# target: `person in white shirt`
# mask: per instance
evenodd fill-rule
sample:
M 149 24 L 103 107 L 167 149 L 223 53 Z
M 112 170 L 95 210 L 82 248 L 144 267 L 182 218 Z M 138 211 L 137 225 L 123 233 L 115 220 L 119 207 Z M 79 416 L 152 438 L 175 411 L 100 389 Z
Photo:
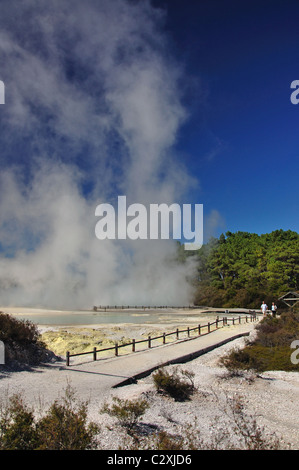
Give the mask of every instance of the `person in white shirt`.
M 275 318 L 276 314 L 277 307 L 273 301 L 272 303 L 272 307 L 271 308 L 273 318 L 274 316 Z
M 266 313 L 268 308 L 267 304 L 263 301 L 262 305 L 261 306 L 261 310 L 263 314 L 263 316 L 266 316 Z

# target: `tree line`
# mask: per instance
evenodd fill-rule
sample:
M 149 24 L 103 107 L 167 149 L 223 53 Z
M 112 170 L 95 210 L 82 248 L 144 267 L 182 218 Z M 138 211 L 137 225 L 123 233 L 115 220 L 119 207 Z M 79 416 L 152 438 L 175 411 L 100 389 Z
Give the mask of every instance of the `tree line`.
M 218 307 L 236 307 L 259 308 L 263 299 L 270 306 L 273 300 L 276 304 L 280 296 L 289 291 L 297 291 L 299 287 L 299 234 L 293 231 L 276 230 L 268 234 L 259 235 L 254 233 L 244 232 L 227 232 L 218 238 L 212 238 L 195 254 L 196 266 L 195 291 L 194 304 Z M 181 260 L 191 255 L 180 247 L 179 254 Z

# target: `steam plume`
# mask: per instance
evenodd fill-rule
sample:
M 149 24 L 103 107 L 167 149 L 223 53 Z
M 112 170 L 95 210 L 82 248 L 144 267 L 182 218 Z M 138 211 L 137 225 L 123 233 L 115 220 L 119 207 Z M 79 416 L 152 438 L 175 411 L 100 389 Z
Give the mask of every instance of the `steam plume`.
M 173 150 L 179 129 L 187 117 L 181 98 L 182 69 L 170 56 L 168 41 L 163 31 L 164 12 L 153 8 L 148 1 L 132 2 L 121 0 L 82 1 L 28 0 L 17 4 L 7 2 L 1 7 L 0 30 L 0 54 L 2 78 L 6 87 L 6 103 L 3 107 L 0 120 L 2 131 L 2 169 L 0 179 L 0 295 L 2 305 L 8 305 L 84 308 L 99 304 L 184 304 L 191 300 L 190 286 L 186 279 L 192 272 L 192 264 L 178 265 L 173 262 L 177 245 L 171 241 L 98 241 L 95 236 L 95 206 L 102 202 L 115 202 L 117 195 L 126 194 L 129 203 L 165 203 L 180 202 L 195 183 Z

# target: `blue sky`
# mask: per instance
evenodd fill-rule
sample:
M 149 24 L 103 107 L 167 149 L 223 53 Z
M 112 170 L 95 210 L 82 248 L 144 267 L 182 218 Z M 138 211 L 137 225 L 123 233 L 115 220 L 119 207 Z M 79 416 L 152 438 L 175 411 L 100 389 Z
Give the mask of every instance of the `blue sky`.
M 299 27 L 299 4 L 295 1 L 204 1 L 160 1 L 153 2 L 167 9 L 167 28 L 173 40 L 173 47 L 177 56 L 184 62 L 189 76 L 194 78 L 188 95 L 191 118 L 181 130 L 177 147 L 183 152 L 188 166 L 199 178 L 201 189 L 195 196 L 202 202 L 207 213 L 214 209 L 219 212 L 223 220 L 221 226 L 217 227 L 217 235 L 222 230 L 266 233 L 278 229 L 299 231 L 298 197 L 299 149 L 298 143 L 299 123 L 299 107 L 290 103 L 290 83 L 299 77 Z
M 149 3 L 158 13 L 157 29 L 150 15 L 143 17 L 139 10 L 140 31 L 148 21 L 148 34 L 159 59 L 166 61 L 169 54 L 169 64 L 180 71 L 177 87 L 180 93 L 179 104 L 175 102 L 171 111 L 175 120 L 181 104 L 189 118 L 175 121 L 175 142 L 167 136 L 167 143 L 179 161 L 198 182 L 198 186 L 191 192 L 184 191 L 178 198 L 182 202 L 200 203 L 204 205 L 204 220 L 207 237 L 227 231 L 245 231 L 263 233 L 278 229 L 299 231 L 297 180 L 298 182 L 298 155 L 299 107 L 290 102 L 290 83 L 299 77 L 298 65 L 299 61 L 299 3 L 292 0 L 271 1 L 205 0 L 154 0 Z M 118 182 L 124 177 L 125 141 L 116 121 L 108 124 L 108 132 L 95 122 L 101 112 L 105 121 L 105 94 L 107 86 L 101 78 L 103 71 L 92 55 L 88 56 L 88 46 L 93 47 L 92 36 L 100 35 L 94 42 L 105 45 L 109 40 L 109 29 L 103 36 L 91 19 L 93 6 L 107 3 L 90 0 L 83 7 L 87 26 L 75 25 L 78 20 L 76 15 L 63 34 L 57 17 L 69 14 L 70 1 L 52 2 L 45 8 L 45 3 L 32 0 L 20 12 L 13 3 L 3 9 L 2 26 L 25 52 L 22 64 L 17 57 L 18 51 L 10 49 L 10 62 L 3 41 L 2 76 L 6 86 L 6 105 L 2 107 L 1 161 L 4 166 L 22 165 L 23 178 L 30 178 L 36 167 L 36 157 L 47 160 L 57 158 L 63 162 L 72 164 L 84 171 L 83 188 L 87 196 L 97 184 L 94 179 L 95 169 L 103 168 L 112 194 L 120 193 Z M 81 30 L 82 42 L 80 53 L 72 48 L 72 41 Z M 124 74 L 124 68 L 118 71 L 115 63 L 106 75 Z M 134 52 L 128 52 L 126 60 L 138 63 L 139 58 Z M 148 106 L 141 92 L 141 108 L 146 116 Z M 152 141 L 158 138 L 158 153 L 163 150 L 157 133 L 152 133 Z M 131 34 L 131 30 L 117 31 L 118 25 L 113 25 L 118 35 Z M 40 28 L 33 22 L 36 16 L 42 18 Z M 105 142 L 95 136 L 106 131 Z M 46 29 L 45 10 L 52 28 Z M 86 33 L 90 21 L 90 37 L 83 37 Z M 131 48 L 129 41 L 124 46 L 124 51 Z M 153 122 L 156 117 L 153 113 L 148 115 Z M 136 183 L 138 178 L 132 173 L 132 181 Z M 27 20 L 27 28 L 22 20 L 22 14 Z M 119 19 L 127 13 L 119 11 Z M 161 107 L 160 118 L 163 123 L 163 111 Z M 142 166 L 144 156 L 138 155 Z M 143 6 L 148 2 L 136 2 Z M 150 66 L 154 72 L 154 60 Z M 110 108 L 106 114 L 112 117 Z M 178 99 L 173 93 L 172 101 Z

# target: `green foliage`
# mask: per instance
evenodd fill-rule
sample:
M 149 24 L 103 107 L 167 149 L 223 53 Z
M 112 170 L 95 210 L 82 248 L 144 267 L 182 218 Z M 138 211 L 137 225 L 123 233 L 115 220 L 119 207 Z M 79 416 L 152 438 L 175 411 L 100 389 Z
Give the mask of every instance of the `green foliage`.
M 40 335 L 36 325 L 27 320 L 23 320 L 17 319 L 10 315 L 0 312 L 0 340 L 7 344 L 14 342 L 21 344 L 30 344 L 39 342 Z
M 253 346 L 249 346 L 246 348 L 241 350 L 237 350 L 233 351 L 227 356 L 223 357 L 219 362 L 228 369 L 232 374 L 232 372 L 236 373 L 239 369 L 244 370 L 250 370 L 261 371 L 263 368 L 263 361 L 261 355 L 256 355 Z
M 198 271 L 197 288 L 195 299 L 196 305 L 208 305 L 216 307 L 238 307 L 259 308 L 263 299 L 269 305 L 284 293 L 290 291 L 295 291 L 299 289 L 299 234 L 292 231 L 277 230 L 269 234 L 258 235 L 253 233 L 241 232 L 223 234 L 217 239 L 212 239 L 197 252 Z
M 193 379 L 193 374 L 187 371 L 182 371 L 180 374 L 188 380 L 186 380 L 180 376 L 176 369 L 172 374 L 163 369 L 158 369 L 158 371 L 153 374 L 154 385 L 159 392 L 163 392 L 169 395 L 177 401 L 181 401 L 188 400 L 195 389 Z
M 14 368 L 37 365 L 43 362 L 47 362 L 58 359 L 57 358 L 54 353 L 48 350 L 41 339 L 41 336 L 36 325 L 30 321 L 16 318 L 11 315 L 1 312 L 0 313 L 0 340 L 5 344 L 5 364 L 0 366 L 1 369 L 5 369 L 13 366 Z
M 165 431 L 160 431 L 155 435 L 151 438 L 148 438 L 146 445 L 146 449 L 163 451 L 176 450 L 186 450 L 184 439 L 182 436 L 174 436 L 169 433 Z
M 77 402 L 71 389 L 68 387 L 64 398 L 61 403 L 55 401 L 48 411 L 45 416 L 39 419 L 35 418 L 33 411 L 26 406 L 19 395 L 15 395 L 11 397 L 8 404 L 2 404 L 0 412 L 0 450 L 84 450 L 96 448 L 97 444 L 96 436 L 99 431 L 98 426 L 93 423 L 87 423 L 87 404 Z
M 291 355 L 292 351 L 290 347 L 292 341 L 298 339 L 299 335 L 299 317 L 292 313 L 283 313 L 280 318 L 274 318 L 270 316 L 263 319 L 257 327 L 257 336 L 255 340 L 247 345 L 244 349 L 234 351 L 222 359 L 222 363 L 228 370 L 232 371 L 240 369 L 247 370 L 252 369 L 260 372 L 270 370 L 299 371 L 299 365 L 291 363 Z
M 38 450 L 86 450 L 95 448 L 97 444 L 95 437 L 99 430 L 97 425 L 93 423 L 87 423 L 87 403 L 78 403 L 73 392 L 68 386 L 65 396 L 61 402 L 55 401 L 51 406 L 46 416 L 41 419 L 38 424 L 37 429 L 39 440 Z
M 38 444 L 38 439 L 35 425 L 33 412 L 26 406 L 19 395 L 15 395 L 11 397 L 8 406 L 2 405 L 0 413 L 0 450 L 34 450 Z
M 110 407 L 106 404 L 100 409 L 101 413 L 106 413 L 111 416 L 116 417 L 121 425 L 125 427 L 130 429 L 134 428 L 137 424 L 139 420 L 149 406 L 147 400 L 139 399 L 133 400 L 121 399 L 117 397 L 113 397 L 113 403 Z

